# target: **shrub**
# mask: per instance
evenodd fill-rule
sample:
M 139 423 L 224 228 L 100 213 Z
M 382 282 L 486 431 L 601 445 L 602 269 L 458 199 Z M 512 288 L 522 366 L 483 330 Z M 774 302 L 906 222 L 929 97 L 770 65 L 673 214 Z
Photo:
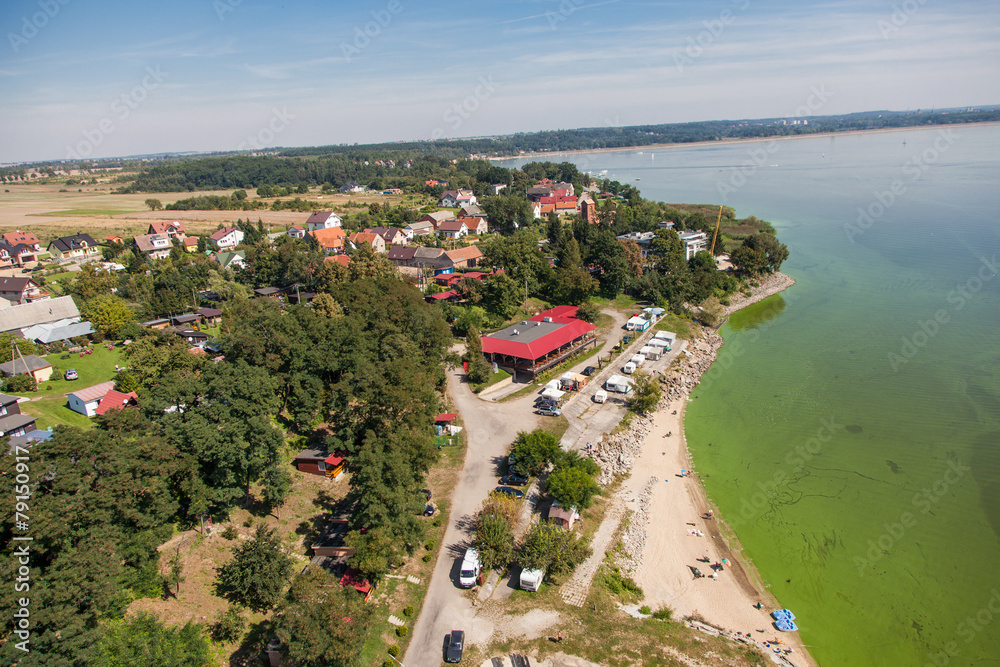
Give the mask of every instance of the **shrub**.
M 642 598 L 643 592 L 636 582 L 626 575 L 622 574 L 619 568 L 616 567 L 603 573 L 601 578 L 604 585 L 611 593 L 626 599 L 631 599 L 635 597 Z
M 436 527 L 438 527 L 442 524 L 442 520 L 440 516 L 438 516 L 432 521 L 432 525 Z
M 227 608 L 225 612 L 221 613 L 211 629 L 212 639 L 225 642 L 234 642 L 239 640 L 243 635 L 246 625 L 246 620 L 243 616 L 239 607 L 235 605 Z
M 249 528 L 253 525 L 253 516 L 249 516 L 244 520 L 243 525 L 244 527 Z
M 54 341 L 48 344 L 48 348 L 51 353 L 60 353 L 64 350 L 64 346 L 62 341 Z
M 400 654 L 401 650 L 399 646 L 394 644 L 389 647 L 388 650 L 389 655 L 397 658 Z
M 398 626 L 395 631 L 398 637 L 403 638 L 407 636 L 408 632 L 408 628 L 405 626 Z
M 238 532 L 236 528 L 232 525 L 228 525 L 221 533 L 222 537 L 228 540 L 235 540 L 238 536 Z
M 404 608 L 403 612 L 402 612 L 405 617 L 412 617 L 415 611 L 413 606 L 412 605 L 408 605 L 408 606 Z
M 644 605 L 639 609 L 639 613 L 645 615 L 651 615 L 651 609 L 648 605 Z
M 99 330 L 91 334 L 91 342 L 98 344 L 103 343 L 105 339 L 105 334 Z
M 429 554 L 425 554 L 422 558 L 422 561 L 426 563 L 431 561 L 432 557 L 432 554 L 427 553 Z
M 432 539 L 428 541 L 425 545 L 425 549 L 429 551 L 433 550 L 434 549 L 436 545 L 436 541 Z
M 396 667 L 396 663 L 391 659 L 386 659 L 383 663 L 382 667 Z
M 673 612 L 671 608 L 664 606 L 656 610 L 652 615 L 655 619 L 664 621 L 671 620 Z

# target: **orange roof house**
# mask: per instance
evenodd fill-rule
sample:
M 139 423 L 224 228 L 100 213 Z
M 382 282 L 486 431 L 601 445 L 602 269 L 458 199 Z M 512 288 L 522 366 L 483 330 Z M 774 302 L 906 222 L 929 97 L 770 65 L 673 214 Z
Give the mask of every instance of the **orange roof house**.
M 341 227 L 333 227 L 324 229 L 317 229 L 308 233 L 308 235 L 315 239 L 319 245 L 321 249 L 330 254 L 337 254 L 343 252 L 346 235 Z
M 333 262 L 338 263 L 346 267 L 350 264 L 351 260 L 349 256 L 341 254 L 342 255 L 337 255 L 326 257 L 324 261 L 329 262 Z

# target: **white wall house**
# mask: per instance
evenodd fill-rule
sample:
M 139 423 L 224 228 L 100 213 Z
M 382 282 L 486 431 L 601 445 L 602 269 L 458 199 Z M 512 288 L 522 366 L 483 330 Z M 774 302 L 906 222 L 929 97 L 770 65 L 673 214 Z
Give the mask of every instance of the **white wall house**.
M 114 388 L 114 382 L 110 381 L 96 385 L 68 394 L 68 407 L 73 410 L 88 417 L 94 416 L 98 406 L 107 393 Z
M 232 227 L 224 227 L 211 235 L 210 238 L 213 243 L 218 249 L 223 250 L 233 248 L 240 244 L 244 238 L 244 232 L 238 228 Z
M 309 232 L 319 229 L 326 229 L 342 226 L 342 219 L 336 213 L 330 212 L 315 212 L 310 215 L 306 222 L 306 226 Z

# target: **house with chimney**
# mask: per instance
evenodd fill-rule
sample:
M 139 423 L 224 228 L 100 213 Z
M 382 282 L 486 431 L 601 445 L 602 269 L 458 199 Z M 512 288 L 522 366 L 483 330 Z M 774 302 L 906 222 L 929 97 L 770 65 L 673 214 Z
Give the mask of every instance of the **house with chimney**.
M 307 231 L 311 232 L 320 229 L 328 229 L 342 226 L 342 219 L 335 213 L 327 211 L 320 211 L 311 213 L 305 224 Z
M 54 258 L 59 259 L 86 259 L 94 257 L 100 254 L 100 249 L 96 241 L 87 234 L 76 234 L 78 235 L 60 237 L 50 242 L 47 248 L 47 252 Z

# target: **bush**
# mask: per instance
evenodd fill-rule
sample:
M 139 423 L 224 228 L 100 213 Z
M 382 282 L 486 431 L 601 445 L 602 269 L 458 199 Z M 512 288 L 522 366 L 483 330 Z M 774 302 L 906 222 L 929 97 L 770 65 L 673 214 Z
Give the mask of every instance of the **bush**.
M 221 533 L 222 537 L 228 540 L 233 540 L 238 538 L 238 532 L 236 528 L 232 525 L 228 525 Z
M 438 527 L 442 524 L 442 520 L 440 516 L 438 516 L 432 521 L 432 525 L 436 527 Z
M 211 629 L 212 639 L 225 642 L 234 642 L 239 640 L 244 633 L 246 625 L 246 620 L 243 616 L 239 607 L 235 605 L 227 608 L 225 612 L 221 613 Z
M 426 563 L 431 561 L 432 557 L 433 557 L 432 554 L 427 553 L 429 554 L 425 554 L 422 558 L 422 561 Z
M 4 381 L 4 391 L 10 393 L 20 393 L 33 392 L 37 391 L 37 383 L 32 376 L 25 374 L 20 374 L 9 378 Z
M 96 344 L 103 343 L 105 339 L 105 335 L 99 330 L 91 334 L 91 341 Z
M 653 618 L 664 621 L 671 620 L 673 612 L 671 608 L 664 606 L 657 610 L 652 614 Z
M 616 567 L 602 574 L 601 578 L 604 585 L 612 594 L 619 596 L 625 599 L 640 598 L 643 596 L 643 592 L 636 582 L 626 575 L 622 574 L 619 568 Z
M 401 650 L 399 646 L 394 644 L 389 647 L 388 650 L 389 655 L 397 658 L 400 654 Z
M 652 614 L 651 609 L 648 605 L 644 605 L 639 609 L 639 613 L 647 616 Z
M 383 663 L 382 667 L 396 667 L 396 663 L 391 659 L 386 659 Z
M 408 605 L 408 606 L 404 608 L 403 612 L 402 612 L 405 617 L 412 617 L 415 611 L 413 606 L 412 605 Z
M 408 628 L 405 626 L 398 626 L 395 631 L 398 637 L 403 638 L 407 636 L 408 632 Z
M 432 539 L 428 541 L 425 545 L 425 549 L 429 551 L 433 550 L 434 549 L 436 545 L 436 541 Z
M 64 350 L 64 346 L 62 341 L 52 341 L 48 346 L 50 353 L 60 353 Z

